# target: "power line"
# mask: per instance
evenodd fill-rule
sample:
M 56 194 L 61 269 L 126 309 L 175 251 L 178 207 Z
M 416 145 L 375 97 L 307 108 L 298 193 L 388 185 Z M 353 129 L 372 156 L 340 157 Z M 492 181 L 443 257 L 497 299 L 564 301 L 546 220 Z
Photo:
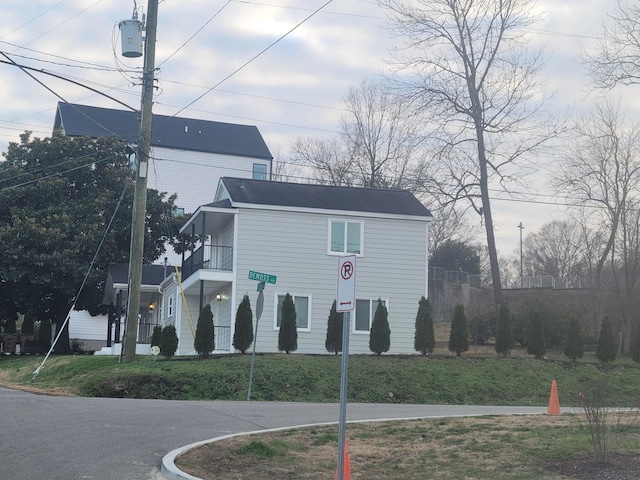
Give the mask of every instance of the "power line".
M 277 44 L 319 12 L 328 5 L 334 1 L 332 0 L 328 0 L 321 6 L 292 28 L 287 32 L 250 59 L 231 73 L 225 77 L 216 84 L 208 89 L 207 91 L 185 106 L 176 112 L 173 116 L 174 117 L 201 99 L 213 90 L 240 71 L 250 64 Z
M 5 53 L 0 51 L 0 54 L 8 60 L 6 61 L 0 60 L 0 63 L 2 63 L 17 67 L 59 99 L 66 103 L 69 103 L 61 96 L 30 73 L 28 71 L 34 71 L 60 79 L 67 81 L 87 89 L 105 97 L 135 112 L 138 110 L 117 99 L 95 89 L 79 82 L 70 79 L 59 74 L 18 64 Z M 100 126 L 95 120 L 91 120 Z
M 229 0 L 194 33 L 179 47 L 155 68 L 159 68 L 165 63 L 169 60 L 181 50 L 188 43 L 196 36 L 212 21 L 230 4 L 232 0 Z

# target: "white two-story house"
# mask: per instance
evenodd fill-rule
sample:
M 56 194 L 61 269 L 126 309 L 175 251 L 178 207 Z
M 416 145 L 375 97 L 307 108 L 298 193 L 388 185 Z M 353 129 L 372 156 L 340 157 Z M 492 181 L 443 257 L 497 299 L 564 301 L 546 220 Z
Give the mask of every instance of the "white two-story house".
M 272 157 L 257 127 L 253 126 L 160 115 L 153 115 L 148 188 L 177 194 L 176 204 L 181 212 L 188 214 L 195 211 L 199 206 L 214 200 L 219 179 L 226 175 L 264 180 L 271 179 Z M 136 147 L 139 130 L 138 112 L 59 102 L 57 106 L 53 130 L 71 137 L 115 137 L 132 147 Z M 116 344 L 121 337 L 121 327 L 114 318 L 122 315 L 92 317 L 86 312 L 72 312 L 70 323 L 70 339 L 78 338 L 86 350 L 96 350 L 106 345 L 111 346 L 111 337 Z M 158 320 L 157 293 L 163 273 L 174 271 L 173 266 L 181 260 L 169 247 L 166 256 L 170 268 L 164 268 L 165 258 L 158 259 L 158 265 L 143 267 L 143 281 L 140 314 L 141 324 L 139 338 L 140 343 L 148 342 L 149 327 Z M 114 311 L 121 312 L 127 297 L 127 266 L 119 265 L 110 269 L 104 302 Z
M 428 230 L 431 214 L 409 191 L 357 188 L 275 182 L 225 177 L 220 180 L 214 201 L 199 207 L 188 220 L 181 231 L 192 234 L 194 250 L 183 258 L 180 281 L 174 273 L 161 284 L 162 306 L 160 313 L 162 324 L 175 324 L 179 334 L 178 355 L 194 354 L 193 341 L 197 319 L 203 306 L 210 303 L 214 315 L 216 352 L 234 352 L 232 342 L 236 311 L 244 295 L 249 294 L 254 312 L 258 282 L 250 277 L 249 272 L 268 274 L 274 283 L 267 283 L 264 292 L 264 307 L 258 330 L 256 350 L 260 352 L 276 352 L 282 301 L 287 292 L 293 296 L 297 314 L 298 353 L 324 353 L 328 314 L 337 293 L 339 257 L 356 255 L 355 309 L 352 313 L 350 351 L 354 353 L 369 353 L 369 331 L 378 299 L 382 300 L 388 309 L 391 334 L 391 353 L 404 354 L 413 353 L 415 319 L 420 298 L 427 295 Z

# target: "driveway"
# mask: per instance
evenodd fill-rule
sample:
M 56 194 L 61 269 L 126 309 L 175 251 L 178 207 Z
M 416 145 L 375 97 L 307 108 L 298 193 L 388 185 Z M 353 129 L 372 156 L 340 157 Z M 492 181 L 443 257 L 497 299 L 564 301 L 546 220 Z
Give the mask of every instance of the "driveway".
M 158 473 L 162 457 L 170 451 L 188 444 L 228 434 L 315 423 L 338 422 L 339 404 L 141 400 L 43 396 L 0 387 L 0 479 L 25 480 L 41 479 L 58 480 L 88 479 L 111 480 L 143 480 L 162 478 Z M 347 415 L 349 421 L 362 420 L 474 415 L 546 413 L 546 407 L 492 407 L 425 405 L 367 404 L 348 404 Z

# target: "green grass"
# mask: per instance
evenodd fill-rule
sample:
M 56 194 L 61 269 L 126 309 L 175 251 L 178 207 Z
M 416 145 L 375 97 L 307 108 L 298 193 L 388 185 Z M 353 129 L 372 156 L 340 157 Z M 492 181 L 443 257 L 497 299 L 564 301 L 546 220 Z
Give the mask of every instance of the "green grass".
M 529 358 L 500 359 L 465 356 L 461 358 L 445 357 L 434 358 L 415 356 L 382 356 L 356 355 L 349 358 L 349 402 L 436 404 L 519 405 L 547 405 L 552 380 L 556 379 L 562 407 L 576 405 L 579 393 L 587 383 L 599 378 L 606 378 L 618 406 L 636 406 L 640 381 L 640 366 L 625 360 L 604 366 L 590 360 L 576 363 L 560 360 L 536 360 Z M 250 363 L 250 355 L 231 355 L 202 360 L 194 358 L 176 358 L 169 360 L 139 357 L 132 364 L 121 364 L 116 357 L 52 356 L 33 383 L 32 374 L 43 359 L 39 356 L 0 356 L 0 378 L 2 383 L 35 387 L 46 390 L 65 390 L 84 396 L 202 400 L 207 399 L 246 400 Z M 252 400 L 277 401 L 339 402 L 340 356 L 331 356 L 269 354 L 256 357 Z

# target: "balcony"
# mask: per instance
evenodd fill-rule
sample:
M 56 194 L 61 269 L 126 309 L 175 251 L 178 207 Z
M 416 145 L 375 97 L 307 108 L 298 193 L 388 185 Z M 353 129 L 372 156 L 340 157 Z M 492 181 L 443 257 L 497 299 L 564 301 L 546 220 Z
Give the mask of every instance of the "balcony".
M 183 260 L 181 275 L 183 280 L 185 280 L 199 270 L 205 270 L 224 271 L 229 272 L 233 270 L 233 247 L 216 245 L 206 243 L 193 251 L 189 257 Z

